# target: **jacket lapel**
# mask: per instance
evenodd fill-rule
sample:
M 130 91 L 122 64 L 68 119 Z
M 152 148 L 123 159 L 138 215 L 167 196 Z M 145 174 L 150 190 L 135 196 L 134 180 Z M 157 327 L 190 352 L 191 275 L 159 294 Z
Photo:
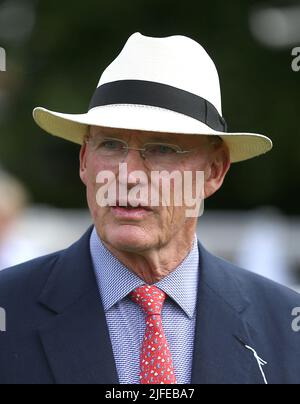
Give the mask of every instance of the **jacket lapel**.
M 200 280 L 197 307 L 197 316 L 192 377 L 192 384 L 257 384 L 264 383 L 257 361 L 252 352 L 245 347 L 247 345 L 256 348 L 252 337 L 254 333 L 247 321 L 247 308 L 250 304 L 243 295 L 232 274 L 232 268 L 225 268 L 230 265 L 210 254 L 200 245 Z
M 83 238 L 63 253 L 56 263 L 51 275 L 40 297 L 40 303 L 55 314 L 51 321 L 40 328 L 39 332 L 44 349 L 56 383 L 63 384 L 110 384 L 119 383 L 111 344 L 104 312 L 94 274 L 89 249 L 89 241 L 91 230 L 89 230 Z

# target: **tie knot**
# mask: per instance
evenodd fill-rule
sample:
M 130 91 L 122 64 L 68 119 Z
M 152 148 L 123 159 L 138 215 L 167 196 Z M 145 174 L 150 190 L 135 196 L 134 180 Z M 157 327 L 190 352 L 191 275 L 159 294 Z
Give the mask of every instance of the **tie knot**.
M 151 286 L 145 285 L 135 289 L 130 295 L 131 299 L 141 307 L 145 311 L 147 315 L 161 315 L 163 305 L 166 298 L 166 294 L 155 286 Z

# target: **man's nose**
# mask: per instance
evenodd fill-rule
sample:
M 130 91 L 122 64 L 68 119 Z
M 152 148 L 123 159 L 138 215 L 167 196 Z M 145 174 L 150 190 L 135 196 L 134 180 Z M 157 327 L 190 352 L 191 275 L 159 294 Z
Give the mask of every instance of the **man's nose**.
M 130 175 L 134 172 L 139 171 L 145 173 L 145 179 L 143 182 L 141 179 L 139 183 L 141 187 L 142 186 L 144 181 L 148 180 L 148 172 L 147 168 L 145 164 L 145 160 L 142 156 L 142 151 L 139 150 L 129 149 L 127 155 L 122 161 L 123 164 L 126 164 L 127 177 L 126 180 L 123 176 L 118 179 L 122 182 L 125 180 L 130 187 L 137 185 L 136 179 L 136 175 Z
M 126 163 L 128 172 L 129 173 L 132 171 L 140 170 L 145 171 L 146 169 L 145 160 L 142 154 L 142 150 L 128 149 L 127 156 L 123 159 L 122 163 Z

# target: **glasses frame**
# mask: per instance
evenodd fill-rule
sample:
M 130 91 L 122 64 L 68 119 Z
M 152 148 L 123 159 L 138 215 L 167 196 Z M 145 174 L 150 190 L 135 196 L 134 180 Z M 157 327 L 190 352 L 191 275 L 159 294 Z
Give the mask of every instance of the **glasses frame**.
M 182 150 L 182 148 L 178 145 L 168 143 L 152 142 L 145 143 L 142 148 L 138 148 L 130 147 L 128 143 L 125 140 L 117 138 L 104 136 L 106 137 L 101 138 L 101 141 L 105 142 L 106 141 L 116 141 L 121 143 L 125 146 L 123 147 L 124 151 L 124 156 L 122 160 L 119 162 L 122 163 L 127 157 L 130 149 L 131 150 L 139 151 L 142 158 L 144 160 L 149 162 L 147 158 L 146 151 L 147 153 L 147 146 L 154 146 L 152 145 L 163 146 L 172 147 L 178 156 L 179 155 L 184 155 L 196 151 L 196 149 L 186 150 Z M 91 144 L 91 140 L 92 142 L 94 136 L 93 136 L 85 138 L 85 143 L 87 144 Z

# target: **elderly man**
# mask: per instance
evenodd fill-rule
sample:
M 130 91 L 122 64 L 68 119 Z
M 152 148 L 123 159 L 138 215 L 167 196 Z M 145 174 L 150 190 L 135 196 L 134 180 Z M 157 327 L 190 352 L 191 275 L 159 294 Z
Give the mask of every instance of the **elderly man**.
M 0 276 L 0 306 L 6 311 L 7 323 L 6 332 L 0 333 L 0 382 L 4 383 L 193 384 L 219 383 L 228 384 L 300 383 L 300 336 L 294 315 L 300 304 L 300 295 L 213 256 L 198 242 L 195 233 L 201 202 L 215 193 L 221 186 L 231 163 L 248 159 L 269 151 L 273 144 L 264 135 L 245 133 L 229 133 L 222 115 L 219 79 L 214 63 L 200 45 L 187 37 L 151 38 L 137 33 L 131 36 L 120 54 L 102 75 L 87 114 L 77 115 L 57 113 L 38 107 L 34 112 L 35 121 L 49 133 L 80 144 L 80 176 L 87 188 L 87 198 L 94 225 L 77 243 L 65 250 L 3 272 Z M 175 200 L 182 189 L 194 192 L 201 182 L 201 192 L 197 194 L 197 214 L 187 214 L 187 199 L 178 204 Z M 162 186 L 163 180 L 176 171 L 176 175 L 186 180 L 186 173 L 194 174 L 189 187 L 170 176 L 168 186 Z M 151 203 L 149 188 L 161 199 L 158 204 Z M 156 172 L 164 172 L 155 185 L 152 174 Z M 166 188 L 170 190 L 170 200 L 166 201 Z M 202 173 L 202 181 L 197 181 L 197 173 Z M 103 192 L 105 174 L 108 179 Z

